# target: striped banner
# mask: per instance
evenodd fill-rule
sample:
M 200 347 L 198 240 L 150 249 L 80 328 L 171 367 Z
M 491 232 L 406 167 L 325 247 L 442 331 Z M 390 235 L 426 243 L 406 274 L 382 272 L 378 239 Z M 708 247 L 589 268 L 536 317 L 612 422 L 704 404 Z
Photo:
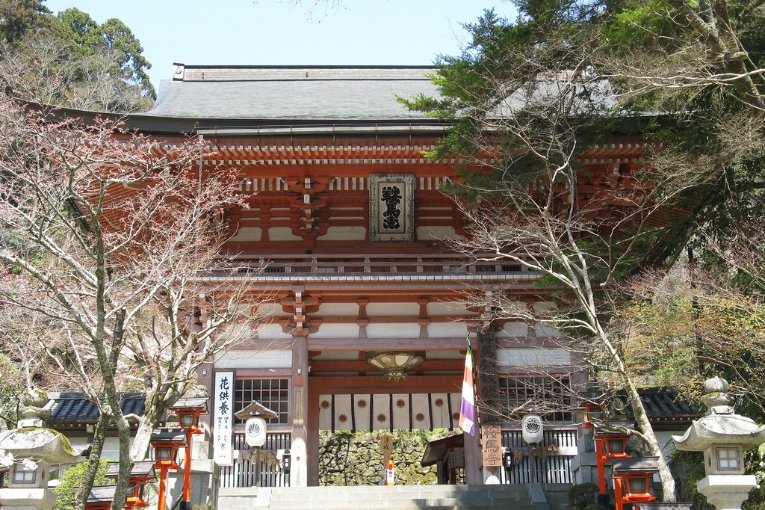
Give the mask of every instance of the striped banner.
M 468 342 L 463 379 L 461 404 L 460 408 L 459 425 L 463 431 L 471 436 L 475 436 L 476 432 L 476 421 L 475 392 L 473 374 L 473 368 L 472 351 L 470 343 Z

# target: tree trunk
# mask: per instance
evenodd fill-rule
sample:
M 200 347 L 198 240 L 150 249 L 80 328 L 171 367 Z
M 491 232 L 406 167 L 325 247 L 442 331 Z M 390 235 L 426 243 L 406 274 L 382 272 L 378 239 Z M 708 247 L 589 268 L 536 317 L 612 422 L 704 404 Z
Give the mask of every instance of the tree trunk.
M 676 488 L 674 479 L 664 456 L 637 390 L 635 383 L 629 375 L 627 369 L 619 352 L 601 326 L 596 315 L 591 313 L 591 323 L 597 332 L 601 342 L 612 357 L 616 372 L 620 377 L 628 394 L 636 423 L 643 440 L 648 445 L 651 455 L 657 457 L 658 469 L 661 481 L 664 502 L 676 502 Z M 594 310 L 593 306 L 590 310 Z
M 98 469 L 100 465 L 100 461 L 105 440 L 106 431 L 111 417 L 104 413 L 101 413 L 94 432 L 94 436 L 88 460 L 88 467 L 86 471 L 82 482 L 75 493 L 75 508 L 78 510 L 84 509 L 90 490 L 93 486 Z
M 144 460 L 146 458 L 150 442 L 151 435 L 155 427 L 155 421 L 144 415 L 140 420 L 130 451 L 130 458 L 134 461 Z M 149 413 L 149 408 L 145 410 Z
M 659 445 L 654 432 L 641 401 L 637 389 L 631 379 L 624 380 L 632 403 L 633 414 L 639 430 L 644 436 L 644 440 L 649 448 L 651 455 L 658 458 L 658 468 L 663 490 L 663 502 L 676 502 L 676 492 L 675 481 L 660 445 Z
M 124 503 L 129 482 L 129 476 L 132 469 L 133 463 L 130 457 L 130 427 L 128 421 L 120 414 L 116 420 L 119 438 L 119 475 L 116 486 L 114 498 L 112 502 L 111 510 L 122 510 Z

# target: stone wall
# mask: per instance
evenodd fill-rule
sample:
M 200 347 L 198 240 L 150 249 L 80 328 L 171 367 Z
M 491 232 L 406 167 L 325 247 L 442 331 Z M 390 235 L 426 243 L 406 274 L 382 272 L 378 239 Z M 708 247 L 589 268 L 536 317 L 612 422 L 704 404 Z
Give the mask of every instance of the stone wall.
M 382 485 L 384 473 L 383 456 L 380 446 L 380 437 L 385 431 L 355 433 L 344 431 L 332 433 L 322 430 L 320 437 L 319 485 L 349 486 L 356 485 Z M 394 447 L 392 458 L 395 464 L 395 485 L 420 485 L 437 483 L 436 466 L 423 467 L 419 464 L 428 441 L 446 436 L 446 431 L 431 431 L 427 430 L 407 431 L 394 431 Z

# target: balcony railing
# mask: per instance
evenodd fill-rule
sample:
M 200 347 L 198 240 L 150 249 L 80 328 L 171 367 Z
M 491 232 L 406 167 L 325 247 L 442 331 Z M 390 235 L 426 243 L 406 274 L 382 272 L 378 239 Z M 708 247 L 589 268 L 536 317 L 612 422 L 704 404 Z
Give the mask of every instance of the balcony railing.
M 271 255 L 267 257 L 239 257 L 212 272 L 211 277 L 227 277 L 236 276 L 269 280 L 292 279 L 365 280 L 367 279 L 400 280 L 457 280 L 461 279 L 476 280 L 531 280 L 537 278 L 537 274 L 526 269 L 522 264 L 507 260 L 487 261 L 470 259 L 453 255 L 363 254 L 349 254 L 347 255 L 315 255 L 305 256 L 283 255 Z
M 267 433 L 266 443 L 261 449 L 251 449 L 246 445 L 244 433 L 236 432 L 233 437 L 233 447 L 236 453 L 232 466 L 220 468 L 219 487 L 225 488 L 230 487 L 272 487 L 289 486 L 289 473 L 284 472 L 277 459 L 278 450 L 289 450 L 291 443 L 291 433 L 285 432 Z

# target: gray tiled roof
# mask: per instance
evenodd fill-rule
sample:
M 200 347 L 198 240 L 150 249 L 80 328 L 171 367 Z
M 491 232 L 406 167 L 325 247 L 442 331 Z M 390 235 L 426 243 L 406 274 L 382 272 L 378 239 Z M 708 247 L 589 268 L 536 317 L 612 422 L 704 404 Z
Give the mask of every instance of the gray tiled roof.
M 147 461 L 135 461 L 130 473 L 131 477 L 155 478 L 154 461 L 149 460 Z M 112 462 L 108 464 L 107 473 L 104 475 L 108 478 L 117 478 L 118 476 L 120 467 L 119 462 Z
M 437 90 L 427 75 L 435 70 L 431 67 L 222 67 L 185 66 L 178 69 L 172 81 L 161 81 L 157 103 L 146 115 L 152 116 L 209 119 L 241 119 L 289 121 L 413 121 L 427 119 L 423 114 L 410 111 L 397 101 L 397 97 L 412 97 L 418 94 L 437 95 Z
M 680 420 L 697 418 L 703 415 L 703 412 L 695 409 L 685 400 L 680 397 L 677 389 L 668 387 L 656 387 L 652 388 L 639 388 L 638 392 L 649 419 L 669 419 Z M 629 405 L 625 409 L 628 417 L 632 418 L 632 410 Z M 626 400 L 626 392 L 619 395 Z
M 50 425 L 54 426 L 58 424 L 77 423 L 96 423 L 100 414 L 96 406 L 83 394 L 75 392 L 63 392 L 56 394 L 52 394 L 51 398 L 53 401 L 51 408 L 51 416 L 47 421 Z M 121 408 L 124 415 L 133 414 L 138 416 L 142 416 L 144 412 L 145 397 L 140 394 L 124 394 L 121 398 Z
M 113 500 L 115 495 L 116 487 L 115 485 L 111 485 L 107 486 L 93 486 L 88 496 L 88 503 L 100 503 L 109 502 Z

